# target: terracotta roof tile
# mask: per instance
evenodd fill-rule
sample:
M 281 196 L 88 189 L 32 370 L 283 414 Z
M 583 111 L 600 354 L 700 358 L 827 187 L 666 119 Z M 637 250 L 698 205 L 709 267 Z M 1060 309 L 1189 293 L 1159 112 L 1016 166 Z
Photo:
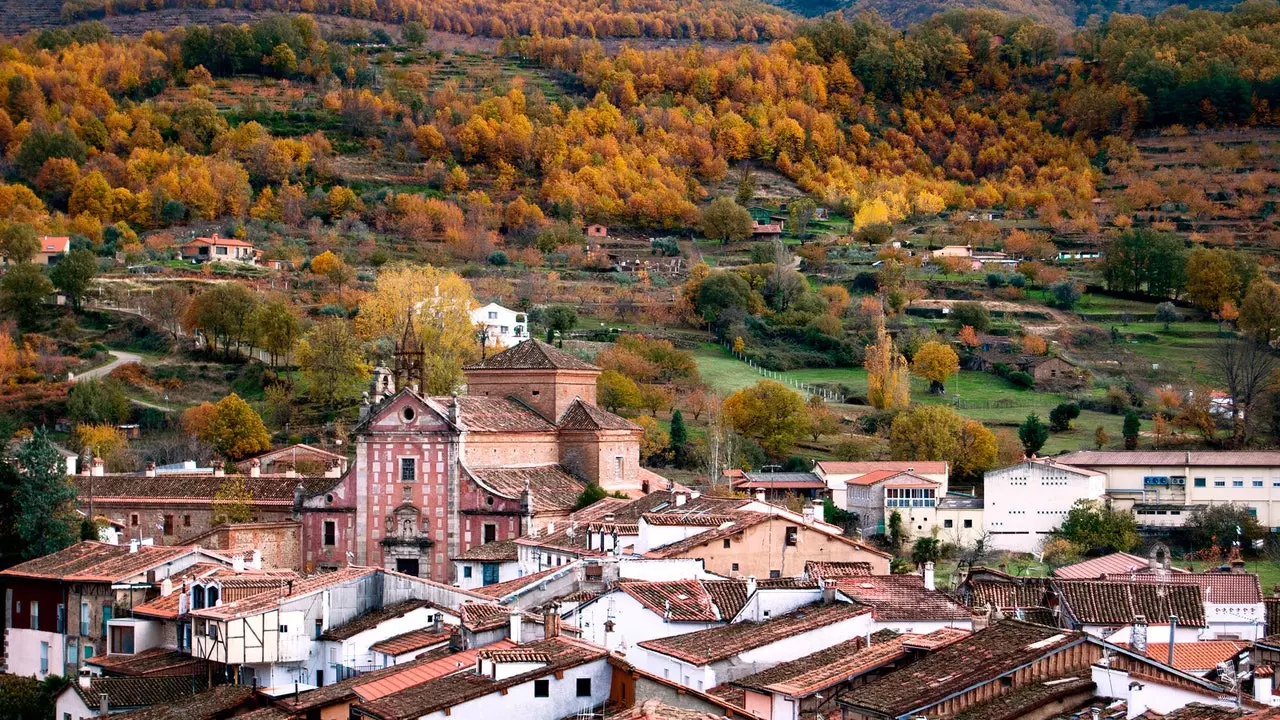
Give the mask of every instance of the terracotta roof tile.
M 1137 570 L 1145 570 L 1148 566 L 1148 559 L 1128 553 L 1116 552 L 1058 568 L 1052 571 L 1053 577 L 1067 579 L 1100 579 L 1110 574 L 1127 573 Z
M 274 607 L 287 598 L 295 598 L 367 576 L 380 571 L 376 568 L 352 566 L 333 571 L 316 574 L 294 582 L 279 591 L 262 592 L 243 599 L 213 607 L 193 610 L 192 615 L 217 619 L 225 619 L 255 615 Z
M 827 648 L 795 660 L 784 662 L 764 671 L 736 680 L 732 684 L 762 692 L 783 694 L 795 698 L 804 697 L 857 677 L 906 657 L 908 652 L 903 643 L 910 635 L 901 635 L 886 642 L 873 643 L 869 648 L 864 638 L 856 638 Z
M 466 370 L 505 369 L 556 369 L 598 371 L 599 368 L 573 355 L 534 338 L 530 338 L 522 343 L 465 368 Z
M 152 477 L 135 474 L 118 474 L 95 477 L 78 475 L 73 478 L 79 497 L 87 499 L 91 495 L 99 503 L 121 498 L 143 498 L 153 501 L 170 500 L 190 504 L 194 498 L 211 501 L 230 478 L 241 480 L 257 505 L 292 506 L 295 488 L 301 483 L 307 495 L 319 494 L 339 483 L 341 478 L 265 475 L 259 477 L 169 474 Z
M 678 541 L 652 549 L 645 553 L 646 557 L 662 558 L 676 556 L 721 539 L 737 535 L 749 528 L 772 520 L 774 516 L 753 512 L 737 512 L 732 515 L 730 521 L 719 525 L 713 529 L 697 533 Z
M 1050 586 L 1061 600 L 1064 612 L 1081 624 L 1128 625 L 1136 615 L 1143 615 L 1150 621 L 1158 621 L 1176 614 L 1180 625 L 1190 627 L 1206 627 L 1202 590 L 1196 585 L 1158 584 L 1124 581 L 1054 580 Z
M 344 641 L 360 633 L 374 628 L 382 623 L 405 615 L 415 610 L 426 607 L 432 607 L 433 604 L 425 600 L 411 599 L 366 612 L 341 625 L 329 628 L 317 638 L 324 641 Z
M 584 402 L 580 399 L 575 399 L 565 411 L 559 420 L 558 425 L 561 430 L 640 430 L 639 426 L 610 412 Z
M 1161 716 L 1161 720 L 1236 720 L 1241 716 L 1233 707 L 1213 706 L 1201 703 L 1191 703 L 1183 707 Z M 1271 710 L 1249 716 L 1258 720 L 1274 716 L 1275 711 Z
M 384 720 L 406 720 L 423 716 L 544 676 L 605 658 L 609 653 L 603 648 L 562 637 L 555 637 L 521 645 L 518 649 L 523 656 L 546 657 L 546 664 L 534 670 L 498 680 L 468 672 L 445 676 L 381 698 L 360 703 L 362 713 Z
M 385 639 L 370 646 L 370 650 L 392 656 L 396 656 L 446 643 L 452 632 L 447 628 L 437 631 L 427 628 L 414 630 Z
M 860 577 L 873 575 L 873 568 L 871 564 L 866 562 L 840 562 L 806 561 L 805 566 L 805 574 L 809 577 L 819 579 L 849 577 Z
M 178 701 L 153 706 L 149 709 L 111 716 L 113 720 L 212 720 L 229 716 L 233 711 L 252 700 L 255 691 L 250 686 L 222 685 Z M 89 707 L 97 707 L 92 702 Z
M 541 582 L 551 576 L 565 570 L 565 565 L 553 567 L 528 575 L 507 581 L 488 585 L 473 589 L 473 592 L 493 598 L 500 599 L 527 587 Z
M 1045 578 L 1030 578 L 988 579 L 971 578 L 967 584 L 971 594 L 969 601 L 973 607 L 992 607 L 1004 610 L 1010 610 L 1020 608 L 1045 608 L 1049 589 L 1049 580 Z
M 879 575 L 873 576 L 844 578 L 835 580 L 836 587 L 845 595 L 873 609 L 875 618 L 879 621 L 951 620 L 964 621 L 973 620 L 972 612 L 943 593 L 936 590 L 929 590 L 924 587 L 923 577 L 916 575 Z
M 196 550 L 185 546 L 140 546 L 136 552 L 131 552 L 129 545 L 114 545 L 92 541 L 83 541 L 57 552 L 22 563 L 0 572 L 0 576 L 35 578 L 73 582 L 112 582 L 124 580 L 156 567 L 175 560 Z
M 1251 646 L 1250 642 L 1235 640 L 1204 640 L 1193 642 L 1175 642 L 1174 647 L 1174 660 L 1172 666 L 1177 669 L 1197 674 L 1216 669 L 1218 664 L 1234 657 Z M 1161 663 L 1168 663 L 1168 643 L 1148 643 L 1146 656 Z
M 530 432 L 553 433 L 557 430 L 555 425 L 524 404 L 510 398 L 490 396 L 458 396 L 454 397 L 433 397 L 432 400 L 447 409 L 456 402 L 458 406 L 459 422 L 471 431 L 486 432 Z
M 1031 661 L 1084 639 L 1084 634 L 1010 620 L 1005 620 L 949 645 L 901 669 L 887 674 L 840 696 L 841 704 L 892 717 L 928 708 L 962 689 L 990 681 Z
M 497 562 L 514 561 L 518 560 L 518 547 L 513 540 L 503 540 L 476 545 L 454 557 L 454 561 L 474 561 Z
M 207 664 L 205 660 L 174 649 L 159 647 L 145 650 L 132 655 L 99 655 L 85 660 L 86 664 L 95 665 L 108 674 L 138 677 L 186 676 L 192 675 L 205 676 Z
M 682 708 L 667 704 L 657 699 L 648 699 L 638 705 L 607 714 L 604 720 L 721 720 L 725 716 L 721 713 L 713 713 L 700 710 Z
M 1259 604 L 1263 599 L 1258 576 L 1250 573 L 1172 573 L 1165 575 L 1149 573 L 1125 574 L 1108 574 L 1106 579 L 1111 580 L 1162 585 L 1198 585 L 1204 592 L 1204 601 L 1208 603 L 1221 604 Z
M 464 628 L 473 632 L 480 632 L 506 626 L 510 621 L 510 615 L 512 609 L 494 602 L 472 601 L 463 601 L 458 610 L 461 623 Z M 523 615 L 526 619 L 535 622 L 542 622 L 543 618 L 524 611 Z
M 88 707 L 98 709 L 102 693 L 108 696 L 109 707 L 118 709 L 143 708 L 176 701 L 193 695 L 203 690 L 204 676 L 196 677 L 191 676 L 125 677 L 102 677 L 92 679 L 89 688 L 82 687 L 77 681 L 70 685 Z
M 643 641 L 638 645 L 651 651 L 661 653 L 697 665 L 703 665 L 732 657 L 743 652 L 768 645 L 804 633 L 819 629 L 871 611 L 869 607 L 851 603 L 838 603 L 811 605 L 762 622 L 744 621 L 672 637 Z
M 1052 702 L 1094 691 L 1096 686 L 1086 670 L 1076 674 L 1035 680 L 989 700 L 971 706 L 954 716 L 955 720 L 1018 720 L 1034 713 Z
M 372 676 L 364 676 L 364 682 L 357 682 L 352 685 L 356 696 L 365 701 L 376 700 L 451 674 L 466 672 L 472 669 L 481 650 L 507 649 L 517 647 L 515 643 L 505 638 L 492 644 L 458 652 L 444 652 L 403 666 L 397 666 L 398 671 Z
M 468 468 L 467 472 L 481 485 L 508 499 L 520 499 L 526 486 L 530 487 L 534 512 L 559 512 L 572 510 L 587 485 L 571 475 L 561 465 L 540 465 L 527 467 L 485 468 Z
M 623 581 L 618 584 L 617 589 L 634 598 L 651 611 L 664 616 L 669 602 L 671 615 L 670 620 L 678 622 L 728 622 L 735 617 L 747 600 L 745 581 L 732 581 L 673 580 L 669 581 Z
M 668 513 L 648 513 L 641 516 L 642 521 L 648 525 L 659 526 L 717 527 L 723 524 L 733 521 L 734 515 L 728 515 L 705 513 L 688 513 L 670 512 Z
M 734 481 L 733 486 L 738 488 L 753 489 L 826 489 L 826 481 L 811 472 L 774 472 L 764 473 L 746 472 L 742 478 Z

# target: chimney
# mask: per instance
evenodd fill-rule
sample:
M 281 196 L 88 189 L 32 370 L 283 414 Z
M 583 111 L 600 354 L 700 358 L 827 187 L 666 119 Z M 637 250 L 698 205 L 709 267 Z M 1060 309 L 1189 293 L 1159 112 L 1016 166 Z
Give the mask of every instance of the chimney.
M 285 475 L 286 478 L 297 478 L 298 474 L 295 468 L 292 465 L 286 466 Z
M 701 497 L 702 493 L 698 490 L 690 490 L 690 498 L 695 500 Z
M 232 561 L 233 572 L 239 574 L 245 571 L 244 555 L 240 553 L 233 556 Z
M 145 470 L 145 477 L 156 477 L 157 474 L 156 469 L 156 463 L 153 461 L 147 463 Z
M 522 643 L 523 619 L 520 611 L 516 608 L 509 609 L 509 636 L 510 640 L 518 645 Z
M 1133 620 L 1132 624 L 1130 642 L 1131 647 L 1137 652 L 1145 655 L 1148 647 L 1148 624 L 1144 615 L 1136 615 Z
M 91 688 L 93 676 L 85 667 L 80 672 L 78 680 L 80 688 L 87 689 Z
M 936 589 L 935 578 L 935 567 L 933 562 L 929 561 L 924 564 L 923 573 L 923 581 L 925 589 L 932 591 Z
M 664 600 L 664 621 L 668 623 L 671 619 L 671 604 L 670 599 Z
M 105 718 L 109 716 L 109 696 L 105 693 L 101 693 L 100 698 L 99 717 Z
M 746 593 L 748 597 L 756 593 L 757 588 L 757 582 L 755 576 L 753 575 L 747 577 L 746 582 Z
M 1274 671 L 1271 666 L 1257 666 L 1254 671 L 1254 690 L 1255 700 L 1264 705 L 1269 706 L 1273 704 Z
M 822 589 L 822 602 L 825 604 L 831 604 L 835 602 L 835 590 L 834 581 L 826 579 L 820 579 L 819 582 Z M 870 644 L 868 641 L 868 647 Z
M 139 550 L 140 545 L 140 541 L 136 538 L 130 540 L 129 552 L 132 554 L 136 554 Z
M 94 457 L 91 463 L 91 475 L 95 477 L 100 477 L 104 475 L 105 471 L 105 464 L 101 457 Z
M 225 477 L 225 467 L 223 461 L 217 460 L 212 463 L 214 477 Z
M 1174 663 L 1175 651 L 1175 646 L 1177 623 L 1179 619 L 1177 615 L 1169 615 L 1169 634 L 1168 643 L 1167 664 L 1172 667 Z
M 616 516 L 614 512 L 609 512 L 604 514 L 603 519 L 604 522 L 609 523 L 615 522 Z
M 681 492 L 677 492 L 674 496 L 676 506 L 681 506 L 685 505 L 688 499 L 688 494 Z
M 802 508 L 802 515 L 805 522 L 812 523 L 815 519 L 815 515 L 814 506 L 811 504 L 805 504 Z
M 256 458 L 250 461 L 250 477 L 256 478 L 260 476 L 261 472 L 261 463 L 259 459 Z
M 551 638 L 558 637 L 561 632 L 561 620 L 558 603 L 550 602 L 544 608 L 544 638 Z
M 975 608 L 976 613 L 973 622 L 973 628 L 974 632 L 987 628 L 989 624 L 990 607 L 986 605 Z
M 174 589 L 172 579 L 166 577 L 161 581 L 160 588 L 160 593 L 161 597 L 166 597 L 172 594 Z
M 457 425 L 459 416 L 459 407 L 458 409 L 459 402 L 457 393 L 452 394 L 452 401 L 448 411 L 450 424 Z
M 433 617 L 432 631 L 436 633 L 441 632 L 442 622 L 442 613 L 436 612 Z
M 766 494 L 765 489 L 761 488 L 756 490 L 755 495 L 755 501 L 763 503 L 767 502 L 766 498 Z
M 252 552 L 248 567 L 249 567 L 255 570 L 262 570 L 262 556 L 260 550 L 254 549 Z

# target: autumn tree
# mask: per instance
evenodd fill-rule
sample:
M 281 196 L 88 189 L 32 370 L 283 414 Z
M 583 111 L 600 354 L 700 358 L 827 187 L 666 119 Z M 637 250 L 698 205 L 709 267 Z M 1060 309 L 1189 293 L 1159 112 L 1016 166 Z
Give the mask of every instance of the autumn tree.
M 670 443 L 670 436 L 662 430 L 656 419 L 652 417 L 642 416 L 633 421 L 642 428 L 640 451 L 642 461 L 646 464 L 660 463 L 664 461 L 663 457 Z
M 751 235 L 753 226 L 751 214 L 732 199 L 727 197 L 715 198 L 702 212 L 699 222 L 699 228 L 705 237 L 724 242 L 744 240 Z
M 790 202 L 788 208 L 788 218 L 791 225 L 793 234 L 801 238 L 806 237 L 809 224 L 814 220 L 817 210 L 817 205 L 813 199 L 806 197 L 801 197 Z
M 404 332 L 406 320 L 411 317 L 425 352 L 425 381 L 422 393 L 432 395 L 446 395 L 454 391 L 463 381 L 462 366 L 480 358 L 480 347 L 470 313 L 475 302 L 470 284 L 458 275 L 429 265 L 404 265 L 382 270 L 376 280 L 374 290 L 361 301 L 355 327 L 359 338 L 398 340 Z
M 978 421 L 961 417 L 953 408 L 943 405 L 926 404 L 914 406 L 900 413 L 894 420 L 890 429 L 890 454 L 894 460 L 946 460 L 958 475 L 968 478 L 976 478 L 995 465 L 998 457 L 998 444 L 995 435 Z
M 276 367 L 278 360 L 289 356 L 301 334 L 301 323 L 287 302 L 277 299 L 261 304 L 255 309 L 252 319 L 254 334 L 260 346 L 269 353 L 272 367 Z
M 271 446 L 270 436 L 260 416 L 242 399 L 236 394 L 232 393 L 221 400 L 214 406 L 214 412 L 204 430 L 204 435 L 201 439 L 213 446 L 221 455 L 233 460 L 239 460 L 269 450 Z
M 253 328 L 252 319 L 259 302 L 253 291 L 246 286 L 236 282 L 222 282 L 210 286 L 194 297 L 187 309 L 184 319 L 184 327 L 198 330 L 204 335 L 207 347 L 213 351 L 220 343 L 225 354 L 230 355 L 233 346 L 238 350 L 243 343 L 251 340 Z
M 614 413 L 623 408 L 639 408 L 642 399 L 639 387 L 632 379 L 614 370 L 605 370 L 597 377 L 597 397 L 599 404 Z
M 1270 345 L 1280 333 L 1280 285 L 1264 278 L 1252 282 L 1240 308 L 1238 322 L 1240 329 L 1260 342 Z
M 183 430 L 190 436 L 200 438 L 207 437 L 208 428 L 213 419 L 217 407 L 211 402 L 206 401 L 186 409 L 180 414 L 179 423 Z
M 358 396 L 370 376 L 370 367 L 365 361 L 360 342 L 352 332 L 350 324 L 342 318 L 328 318 L 318 323 L 304 339 L 297 343 L 296 357 L 309 394 L 327 407 L 338 407 Z
M 897 350 L 892 339 L 881 324 L 878 329 L 877 342 L 866 349 L 864 365 L 867 371 L 868 402 L 875 408 L 881 410 L 902 408 L 909 404 L 909 379 L 906 359 Z
M 805 432 L 807 424 L 807 411 L 804 400 L 797 394 L 778 382 L 767 380 L 760 380 L 753 386 L 738 391 L 727 397 L 722 406 L 722 413 L 734 430 L 746 437 L 755 439 L 770 457 L 780 458 L 786 455 Z
M 930 381 L 929 393 L 942 395 L 945 391 L 945 382 L 959 371 L 959 359 L 956 353 L 949 345 L 935 341 L 927 342 L 916 351 L 912 364 L 913 373 Z
M 811 395 L 807 402 L 808 414 L 808 434 L 812 436 L 815 443 L 824 435 L 833 435 L 840 431 L 840 420 L 838 415 L 828 407 L 823 399 L 817 395 Z
M 254 520 L 255 503 L 251 490 L 246 486 L 245 479 L 241 476 L 228 476 L 224 481 L 212 500 L 213 512 L 212 524 L 245 523 Z
M 141 299 L 142 308 L 147 317 L 167 331 L 175 341 L 180 337 L 182 329 L 182 321 L 192 300 L 192 295 L 188 290 L 175 283 L 165 283 Z
M 964 418 L 957 436 L 957 447 L 951 459 L 953 473 L 958 477 L 976 481 L 987 471 L 997 467 L 999 460 L 999 443 L 994 433 L 980 422 L 971 418 Z
M 1240 281 L 1226 252 L 1219 249 L 1198 248 L 1188 257 L 1186 265 L 1186 286 L 1187 298 L 1199 308 L 1207 312 L 1216 312 L 1228 301 L 1234 301 L 1240 291 Z
M 104 458 L 124 448 L 128 442 L 124 432 L 114 425 L 106 424 L 79 424 L 75 430 L 76 442 L 81 451 L 87 452 L 94 457 Z

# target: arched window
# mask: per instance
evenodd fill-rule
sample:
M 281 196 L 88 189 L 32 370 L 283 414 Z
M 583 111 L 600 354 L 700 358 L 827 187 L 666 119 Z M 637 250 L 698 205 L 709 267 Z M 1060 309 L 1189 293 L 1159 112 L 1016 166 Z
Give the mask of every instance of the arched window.
M 217 605 L 219 598 L 219 591 L 217 587 L 211 586 L 206 589 L 206 606 L 211 608 Z
M 197 585 L 193 587 L 191 595 L 192 597 L 192 609 L 201 609 L 205 607 L 204 598 L 205 600 L 204 589 L 202 586 Z

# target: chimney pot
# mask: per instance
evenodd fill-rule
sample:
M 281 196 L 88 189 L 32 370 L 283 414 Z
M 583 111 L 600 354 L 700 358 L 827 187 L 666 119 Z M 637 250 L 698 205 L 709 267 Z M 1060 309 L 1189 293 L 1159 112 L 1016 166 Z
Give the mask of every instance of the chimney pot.
M 219 460 L 220 461 L 214 461 L 212 465 L 213 469 L 213 473 L 214 477 L 225 477 L 225 467 L 223 462 Z
M 755 575 L 747 576 L 746 583 L 746 592 L 749 597 L 755 593 L 757 589 L 757 581 Z
M 261 461 L 256 458 L 251 461 L 250 466 L 250 477 L 259 477 L 261 473 Z
M 78 679 L 80 688 L 89 689 L 92 684 L 92 675 L 86 670 L 82 670 Z
M 523 619 L 519 610 L 515 608 L 511 608 L 509 618 L 509 636 L 510 640 L 518 645 L 523 642 L 522 634 L 523 630 Z
M 935 566 L 933 562 L 929 561 L 924 564 L 923 573 L 923 581 L 925 589 L 932 591 L 936 589 L 935 580 Z
M 675 506 L 681 506 L 685 505 L 688 499 L 688 495 L 682 492 L 675 493 Z
M 155 477 L 157 473 L 156 468 L 156 463 L 152 461 L 147 463 L 145 470 L 145 477 Z
M 91 472 L 92 476 L 99 477 L 103 476 L 105 472 L 105 464 L 102 458 L 96 457 L 92 459 L 91 468 Z

